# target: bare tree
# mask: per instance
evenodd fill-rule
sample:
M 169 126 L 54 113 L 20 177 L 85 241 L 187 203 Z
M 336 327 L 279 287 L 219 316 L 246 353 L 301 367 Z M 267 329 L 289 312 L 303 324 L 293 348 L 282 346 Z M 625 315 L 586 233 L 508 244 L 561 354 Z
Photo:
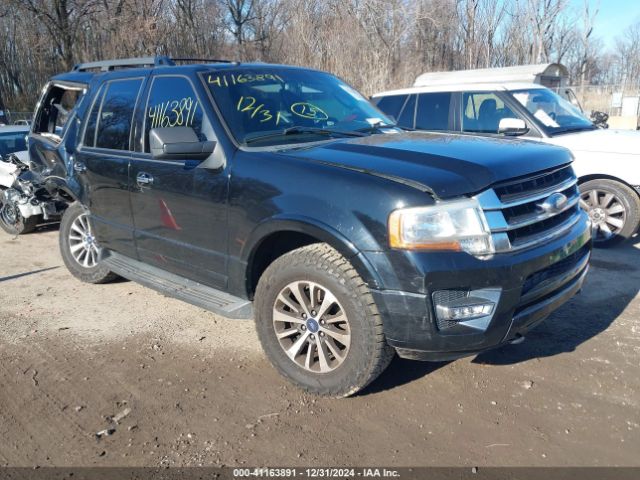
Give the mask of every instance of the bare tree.
M 13 2 L 27 13 L 35 16 L 45 28 L 49 34 L 49 39 L 55 47 L 55 51 L 62 61 L 65 68 L 72 68 L 74 61 L 74 45 L 77 39 L 81 27 L 86 18 L 95 13 L 98 0 L 8 0 Z
M 228 28 L 234 37 L 238 45 L 241 47 L 246 40 L 247 32 L 251 24 L 251 22 L 255 20 L 255 14 L 254 12 L 255 0 L 224 0 L 226 6 L 229 14 L 230 20 Z
M 582 31 L 580 37 L 582 49 L 582 58 L 580 64 L 580 85 L 584 86 L 586 81 L 588 64 L 591 52 L 590 49 L 590 42 L 593 31 L 594 22 L 599 10 L 599 1 L 596 5 L 595 10 L 592 14 L 590 11 L 590 6 L 588 1 L 584 0 L 582 18 L 583 22 Z
M 199 57 L 256 60 L 303 65 L 330 71 L 339 75 L 367 94 L 389 88 L 410 85 L 419 74 L 427 71 L 514 65 L 539 62 L 558 61 L 567 64 L 574 78 L 584 84 L 592 82 L 621 82 L 640 87 L 640 23 L 631 27 L 620 37 L 614 54 L 605 55 L 601 44 L 592 32 L 597 12 L 586 3 L 581 11 L 571 8 L 567 0 L 159 0 L 4 0 L 0 5 L 0 95 L 8 106 L 32 109 L 43 83 L 53 74 L 70 69 L 75 62 L 112 58 L 162 54 Z

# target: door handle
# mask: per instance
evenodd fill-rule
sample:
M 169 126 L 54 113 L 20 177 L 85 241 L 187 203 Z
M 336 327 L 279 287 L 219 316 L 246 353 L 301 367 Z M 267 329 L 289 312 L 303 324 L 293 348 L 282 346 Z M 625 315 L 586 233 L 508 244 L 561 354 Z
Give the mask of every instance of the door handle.
M 137 175 L 136 180 L 138 185 L 140 186 L 149 185 L 153 184 L 154 179 L 153 176 L 147 173 L 143 172 L 139 172 Z
M 74 170 L 78 173 L 82 173 L 86 172 L 87 168 L 84 162 L 79 161 L 75 161 L 73 165 Z

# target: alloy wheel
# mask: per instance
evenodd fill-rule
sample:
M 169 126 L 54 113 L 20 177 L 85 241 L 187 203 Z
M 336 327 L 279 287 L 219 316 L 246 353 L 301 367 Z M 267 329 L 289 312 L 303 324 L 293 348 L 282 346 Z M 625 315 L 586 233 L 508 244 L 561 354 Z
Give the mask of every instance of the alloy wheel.
M 347 357 L 351 341 L 351 331 L 349 321 L 343 308 L 332 292 L 318 283 L 307 281 L 295 281 L 283 288 L 276 298 L 273 308 L 273 327 L 280 346 L 288 357 L 299 366 L 310 372 L 317 373 L 327 373 L 333 371 L 341 365 Z
M 68 239 L 71 254 L 78 264 L 85 268 L 91 268 L 96 266 L 98 262 L 99 249 L 89 223 L 88 214 L 85 213 L 78 216 L 72 223 Z
M 596 189 L 582 192 L 580 203 L 583 209 L 587 211 L 590 217 L 592 224 L 592 232 L 593 240 L 597 242 L 607 240 L 619 234 L 625 225 L 627 213 L 622 201 L 613 194 L 607 191 Z
M 11 226 L 15 226 L 19 222 L 21 218 L 19 211 L 16 206 L 12 203 L 4 203 L 0 202 L 0 219 L 6 224 Z

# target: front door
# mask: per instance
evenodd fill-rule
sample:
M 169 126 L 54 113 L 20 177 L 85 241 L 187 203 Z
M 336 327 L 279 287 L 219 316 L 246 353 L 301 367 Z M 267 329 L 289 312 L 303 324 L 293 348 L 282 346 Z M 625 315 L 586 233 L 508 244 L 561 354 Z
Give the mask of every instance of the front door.
M 171 272 L 213 287 L 226 289 L 226 258 L 227 250 L 226 205 L 228 176 L 225 169 L 213 170 L 202 167 L 200 161 L 187 159 L 179 161 L 151 159 L 148 143 L 149 131 L 153 128 L 183 126 L 191 127 L 204 140 L 216 140 L 209 120 L 202 107 L 201 99 L 189 78 L 181 75 L 158 75 L 153 77 L 148 92 L 146 105 L 139 123 L 142 133 L 138 150 L 132 156 L 130 173 L 131 185 L 131 203 L 135 228 L 135 236 L 140 260 Z M 222 151 L 217 151 L 212 155 L 220 155 Z

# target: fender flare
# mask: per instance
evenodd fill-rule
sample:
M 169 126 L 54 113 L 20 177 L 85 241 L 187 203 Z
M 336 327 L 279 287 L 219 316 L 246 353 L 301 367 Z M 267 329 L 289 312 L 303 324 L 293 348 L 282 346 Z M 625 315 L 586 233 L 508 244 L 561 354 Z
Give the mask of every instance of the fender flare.
M 329 225 L 310 217 L 299 215 L 278 215 L 261 222 L 251 233 L 247 240 L 241 253 L 241 260 L 245 266 L 245 279 L 251 278 L 251 270 L 255 255 L 264 240 L 273 234 L 283 232 L 291 232 L 304 233 L 330 245 L 351 262 L 356 271 L 371 288 L 381 288 L 382 283 L 379 275 L 367 257 L 346 237 L 340 232 Z

